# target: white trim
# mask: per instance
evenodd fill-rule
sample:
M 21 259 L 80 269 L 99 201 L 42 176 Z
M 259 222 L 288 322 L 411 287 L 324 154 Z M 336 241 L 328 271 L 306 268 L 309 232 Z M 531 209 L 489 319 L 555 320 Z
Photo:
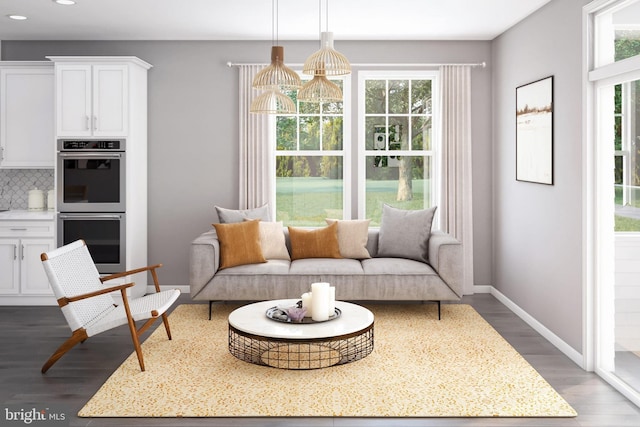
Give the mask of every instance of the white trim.
M 593 42 L 592 9 L 596 3 L 605 3 L 601 0 L 597 2 L 593 2 L 583 8 L 582 38 L 583 60 L 582 76 L 583 90 L 582 117 L 584 122 L 582 161 L 582 197 L 583 201 L 582 210 L 582 242 L 582 268 L 583 274 L 582 289 L 583 329 L 582 333 L 583 345 L 583 365 L 586 370 L 593 371 L 595 367 L 595 300 L 594 296 L 595 282 L 594 270 L 595 266 L 594 241 L 594 214 L 595 210 L 593 194 L 595 190 L 594 175 L 593 145 L 595 132 L 594 123 L 593 84 L 590 83 L 588 74 L 593 65 L 593 58 L 591 47 Z
M 480 286 L 476 285 L 473 290 L 477 293 L 489 293 L 524 321 L 570 359 L 580 367 L 584 369 L 583 365 L 584 361 L 583 355 L 581 354 L 546 327 L 512 301 L 498 290 L 490 285 L 486 285 Z
M 637 391 L 628 384 L 615 375 L 610 372 L 598 368 L 595 372 L 603 379 L 612 386 L 625 397 L 631 401 L 637 406 L 640 406 L 640 392 Z

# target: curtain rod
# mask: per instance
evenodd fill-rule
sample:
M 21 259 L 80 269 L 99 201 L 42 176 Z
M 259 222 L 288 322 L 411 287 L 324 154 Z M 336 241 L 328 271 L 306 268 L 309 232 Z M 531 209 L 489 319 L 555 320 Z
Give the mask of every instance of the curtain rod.
M 368 66 L 366 67 L 435 67 L 451 65 L 465 66 L 486 68 L 486 62 L 484 61 L 479 63 L 351 63 L 351 66 L 360 67 Z M 268 63 L 239 63 L 227 62 L 228 67 L 250 66 L 253 65 L 268 65 Z M 288 66 L 300 67 L 304 64 L 289 63 Z

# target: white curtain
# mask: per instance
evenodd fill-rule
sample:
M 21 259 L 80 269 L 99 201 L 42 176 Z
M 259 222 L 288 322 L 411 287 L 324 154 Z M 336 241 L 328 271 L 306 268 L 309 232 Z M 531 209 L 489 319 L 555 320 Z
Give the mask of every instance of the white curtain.
M 260 93 L 252 85 L 253 77 L 266 65 L 239 65 L 239 72 L 239 202 L 239 209 L 249 209 L 261 206 L 270 201 L 271 193 L 271 170 L 270 131 L 271 121 L 268 114 L 253 114 L 249 112 L 251 102 Z
M 461 241 L 464 255 L 463 262 L 464 269 L 463 284 L 464 294 L 473 293 L 473 220 L 472 197 L 472 148 L 471 125 L 471 99 L 470 66 L 441 66 L 440 71 L 441 80 L 442 114 L 441 130 L 442 134 L 441 166 L 442 170 L 441 203 L 438 209 L 439 213 L 440 227 Z

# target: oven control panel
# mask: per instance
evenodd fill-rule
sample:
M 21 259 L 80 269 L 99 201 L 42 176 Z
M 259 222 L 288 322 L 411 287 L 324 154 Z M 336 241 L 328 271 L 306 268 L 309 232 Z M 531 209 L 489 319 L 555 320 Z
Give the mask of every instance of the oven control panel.
M 93 140 L 76 140 L 60 139 L 58 142 L 58 150 L 61 151 L 125 151 L 125 139 Z

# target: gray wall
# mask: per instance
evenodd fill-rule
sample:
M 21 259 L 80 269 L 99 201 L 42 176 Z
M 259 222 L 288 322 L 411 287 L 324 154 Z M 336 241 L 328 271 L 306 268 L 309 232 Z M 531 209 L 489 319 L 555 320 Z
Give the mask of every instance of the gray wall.
M 154 65 L 149 74 L 149 263 L 161 262 L 165 265 L 161 278 L 164 284 L 183 285 L 188 284 L 188 252 L 190 241 L 200 233 L 210 228 L 210 223 L 216 220 L 213 205 L 234 208 L 238 206 L 238 129 L 237 70 L 226 66 L 226 62 L 268 62 L 271 42 L 155 41 L 138 41 L 126 42 L 2 41 L 2 60 L 43 60 L 46 55 L 118 55 L 137 56 Z M 472 71 L 473 144 L 474 168 L 475 284 L 491 284 L 492 210 L 491 155 L 491 65 L 485 69 L 477 68 Z M 489 62 L 491 43 L 482 41 L 452 42 L 356 42 L 336 41 L 336 47 L 354 63 L 392 63 Z M 287 63 L 302 63 L 308 55 L 317 49 L 317 42 L 283 42 Z M 354 123 L 352 139 L 357 139 L 357 127 Z M 352 87 L 357 86 L 357 76 L 354 72 Z
M 576 350 L 582 352 L 582 148 L 582 8 L 589 0 L 570 1 L 554 0 L 540 10 L 494 40 L 492 45 L 493 83 L 494 181 L 493 234 L 494 253 L 493 262 L 495 287 Z M 515 87 L 554 74 L 554 186 L 515 181 Z

